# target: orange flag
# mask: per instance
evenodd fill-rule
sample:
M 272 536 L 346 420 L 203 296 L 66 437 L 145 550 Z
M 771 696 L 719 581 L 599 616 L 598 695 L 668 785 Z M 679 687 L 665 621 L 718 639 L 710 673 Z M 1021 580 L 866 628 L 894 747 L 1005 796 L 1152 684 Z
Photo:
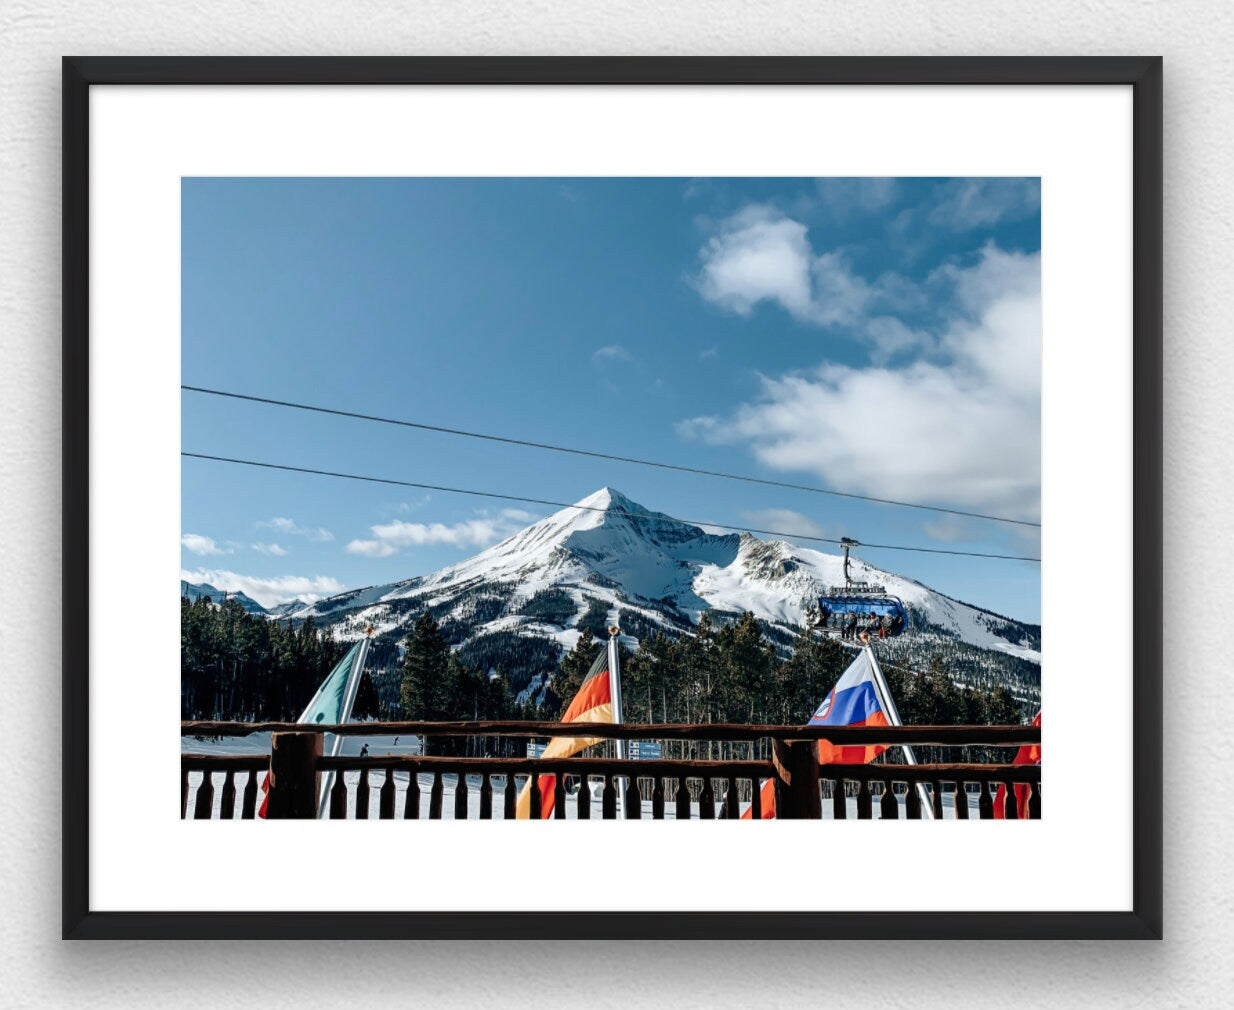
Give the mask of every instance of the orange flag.
M 613 716 L 607 648 L 602 648 L 583 683 L 560 721 L 570 722 L 612 723 Z M 568 757 L 602 741 L 600 737 L 553 737 L 540 758 Z M 547 819 L 553 816 L 556 776 L 550 773 L 537 776 L 541 800 L 541 819 Z M 529 820 L 531 807 L 529 779 L 518 796 L 516 818 Z

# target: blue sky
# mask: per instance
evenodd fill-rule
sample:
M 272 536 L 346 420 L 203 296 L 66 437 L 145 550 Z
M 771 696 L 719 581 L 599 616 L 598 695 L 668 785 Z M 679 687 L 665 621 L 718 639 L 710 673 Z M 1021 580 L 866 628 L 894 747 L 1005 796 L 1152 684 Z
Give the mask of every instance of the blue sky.
M 1036 179 L 185 179 L 182 188 L 182 374 L 184 383 L 1036 521 L 1040 506 L 1040 210 Z M 185 450 L 565 501 L 611 486 L 653 509 L 686 518 L 878 542 L 1037 556 L 1035 529 L 611 463 L 184 393 L 182 443 Z M 411 577 L 471 555 L 551 509 L 186 459 L 182 467 L 182 577 L 248 593 L 265 604 Z M 973 603 L 1025 620 L 1040 619 L 1040 572 L 1037 564 L 869 550 L 867 560 Z

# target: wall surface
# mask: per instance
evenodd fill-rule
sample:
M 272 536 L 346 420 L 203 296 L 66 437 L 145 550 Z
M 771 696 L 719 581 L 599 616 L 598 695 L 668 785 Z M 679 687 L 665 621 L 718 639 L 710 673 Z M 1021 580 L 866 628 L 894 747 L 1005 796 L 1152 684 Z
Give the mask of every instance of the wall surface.
M 1231 862 L 1225 844 L 1232 800 L 1229 774 L 1209 786 L 1204 775 L 1233 756 L 1225 706 L 1230 678 L 1205 632 L 1231 599 L 1229 495 L 1234 415 L 1226 390 L 1234 361 L 1230 263 L 1234 260 L 1234 61 L 1234 6 L 1218 0 L 1172 2 L 941 0 L 692 0 L 421 2 L 281 0 L 181 4 L 111 0 L 0 2 L 0 493 L 0 605 L 4 650 L 5 829 L 0 836 L 0 1005 L 142 1009 L 187 1000 L 198 1006 L 324 1007 L 566 1005 L 616 1006 L 798 1005 L 825 1001 L 832 1006 L 1138 1007 L 1227 1005 L 1234 969 Z M 65 944 L 59 935 L 60 223 L 59 57 L 71 53 L 114 54 L 1060 54 L 1162 53 L 1166 61 L 1166 608 L 1166 940 L 1159 944 L 831 944 L 567 943 L 271 944 Z M 1184 587 L 1192 593 L 1185 613 L 1174 603 Z

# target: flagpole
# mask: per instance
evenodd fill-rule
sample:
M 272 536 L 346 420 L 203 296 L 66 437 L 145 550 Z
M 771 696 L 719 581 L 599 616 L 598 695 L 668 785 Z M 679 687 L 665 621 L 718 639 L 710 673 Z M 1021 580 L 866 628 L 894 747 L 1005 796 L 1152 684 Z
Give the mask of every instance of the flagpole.
M 891 725 L 898 727 L 903 726 L 882 671 L 868 642 L 864 646 L 873 674 L 876 688 L 881 696 L 882 705 Z M 916 787 L 923 806 L 923 814 L 926 819 L 933 819 L 933 806 L 924 783 L 917 782 Z M 912 749 L 909 745 L 900 745 L 907 764 L 913 766 L 918 764 Z
M 344 700 L 339 722 L 350 721 L 373 630 L 370 626 L 366 631 L 365 637 L 361 642 L 360 649 L 352 665 L 344 691 Z M 324 817 L 328 806 L 330 793 L 336 772 L 332 769 L 323 775 L 318 810 L 318 819 Z M 337 756 L 342 746 L 342 736 L 334 734 L 329 757 Z
M 614 723 L 623 723 L 623 718 L 618 646 L 619 627 L 612 626 L 608 629 L 610 636 L 608 643 L 608 663 L 611 701 Z M 624 777 L 619 777 L 618 788 L 619 818 L 624 819 L 626 815 L 626 783 Z M 618 759 L 624 762 L 627 758 L 627 744 L 623 738 L 616 741 Z

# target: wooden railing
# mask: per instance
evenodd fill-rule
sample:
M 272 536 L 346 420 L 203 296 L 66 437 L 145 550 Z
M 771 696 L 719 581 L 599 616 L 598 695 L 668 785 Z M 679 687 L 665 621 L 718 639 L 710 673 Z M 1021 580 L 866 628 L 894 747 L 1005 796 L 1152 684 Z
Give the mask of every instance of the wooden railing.
M 182 753 L 182 817 L 187 817 L 192 794 L 192 818 L 236 818 L 237 776 L 246 775 L 237 816 L 251 819 L 262 800 L 261 780 L 269 780 L 269 818 L 314 818 L 323 774 L 334 773 L 326 816 L 366 819 L 374 815 L 379 819 L 513 819 L 520 791 L 528 787 L 531 817 L 539 819 L 549 798 L 541 794 L 541 776 L 552 776 L 552 818 L 616 819 L 623 785 L 626 818 L 679 819 L 739 818 L 749 807 L 752 818 L 761 818 L 763 784 L 774 782 L 776 814 L 780 819 L 870 818 L 899 819 L 920 819 L 927 803 L 933 818 L 993 819 L 1001 785 L 1002 817 L 1017 818 L 1022 800 L 1028 817 L 1040 818 L 1040 766 L 966 763 L 819 765 L 815 741 L 825 738 L 837 746 L 869 744 L 958 747 L 1009 747 L 1040 742 L 1040 728 L 1028 726 L 830 727 L 717 724 L 622 725 L 515 722 L 418 722 L 352 723 L 336 726 L 265 723 L 185 722 L 183 736 L 216 737 L 272 733 L 270 754 L 229 756 Z M 607 739 L 747 743 L 769 742 L 770 760 L 635 760 L 598 757 L 539 759 L 516 757 L 322 756 L 322 735 L 325 731 L 349 736 L 496 737 L 588 736 Z M 215 778 L 222 775 L 222 786 L 216 800 Z
M 215 771 L 223 773 L 219 816 L 224 819 L 235 818 L 236 784 L 236 773 L 247 774 L 247 779 L 241 797 L 240 818 L 253 819 L 258 802 L 258 778 L 269 769 L 269 757 L 260 755 L 205 755 L 181 754 L 182 818 L 186 816 L 190 791 L 190 773 L 199 772 L 201 780 L 194 792 L 194 819 L 206 819 L 212 816 L 215 797 L 213 780 Z

